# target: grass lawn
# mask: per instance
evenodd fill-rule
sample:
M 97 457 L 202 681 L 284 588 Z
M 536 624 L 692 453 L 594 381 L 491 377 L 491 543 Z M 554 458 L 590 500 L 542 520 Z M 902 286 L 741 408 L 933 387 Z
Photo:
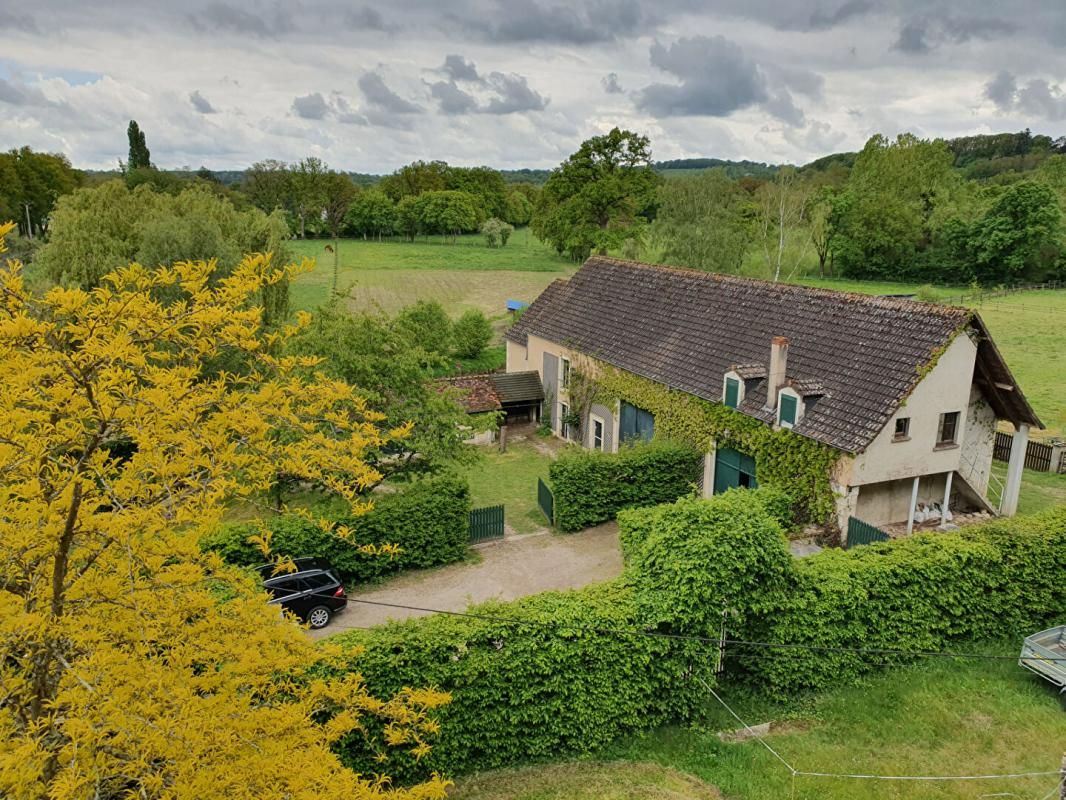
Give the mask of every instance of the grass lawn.
M 579 762 L 507 771 L 461 781 L 458 787 L 447 794 L 451 800 L 718 800 L 721 796 L 712 786 L 694 777 L 660 765 L 621 762 L 601 763 Z
M 772 721 L 783 723 L 766 740 L 800 771 L 892 775 L 965 775 L 1052 771 L 1059 768 L 1066 731 L 1066 718 L 1054 689 L 1011 662 L 956 662 L 932 659 L 920 665 L 881 672 L 858 685 L 778 704 L 726 687 L 719 692 L 750 724 Z M 454 797 L 518 800 L 564 800 L 571 797 L 685 797 L 669 793 L 676 773 L 648 773 L 646 763 L 653 762 L 696 777 L 735 800 L 849 800 L 867 798 L 966 800 L 990 796 L 1042 799 L 1055 785 L 1056 777 L 933 783 L 797 777 L 794 789 L 789 771 L 756 741 L 725 743 L 715 733 L 740 727 L 710 696 L 707 721 L 692 729 L 668 728 L 620 743 L 598 757 L 620 760 L 597 795 L 600 764 L 573 765 L 571 783 L 561 783 L 558 766 L 483 775 L 461 783 Z M 650 785 L 639 795 L 618 794 L 612 787 L 628 771 Z M 1014 643 L 984 650 L 1014 655 Z
M 1034 513 L 1058 505 L 1066 504 L 1066 474 L 1059 474 L 1035 471 L 1026 469 L 1023 473 L 1022 483 L 1019 498 L 1018 512 L 1022 514 Z M 993 473 L 1001 483 L 1005 481 L 1007 466 L 1004 462 L 993 461 L 992 466 Z
M 482 448 L 483 456 L 475 465 L 460 470 L 469 479 L 473 506 L 479 507 L 503 504 L 505 508 L 505 523 L 519 535 L 547 528 L 547 522 L 537 503 L 537 478 L 548 478 L 548 467 L 552 459 L 550 453 L 558 448 L 557 440 L 535 437 L 529 441 L 516 441 L 508 444 L 507 451 L 501 454 L 495 446 Z
M 349 296 L 348 307 L 354 310 L 380 310 L 392 312 L 419 300 L 437 300 L 455 317 L 470 308 L 479 308 L 491 317 L 503 314 L 508 298 L 531 302 L 553 280 L 573 273 L 577 266 L 540 243 L 526 228 L 516 231 L 506 247 L 495 249 L 486 248 L 480 236 L 462 236 L 454 243 L 445 243 L 438 237 L 411 243 L 395 241 L 380 242 L 346 239 L 339 241 L 339 288 Z M 324 249 L 331 241 L 318 239 L 291 242 L 295 255 L 317 259 L 317 267 L 312 273 L 300 277 L 291 288 L 292 307 L 296 309 L 313 309 L 327 300 L 332 284 L 333 255 Z

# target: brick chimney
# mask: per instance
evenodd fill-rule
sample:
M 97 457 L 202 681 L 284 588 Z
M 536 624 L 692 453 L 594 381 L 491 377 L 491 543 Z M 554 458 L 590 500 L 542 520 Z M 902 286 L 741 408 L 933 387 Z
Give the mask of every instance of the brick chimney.
M 767 379 L 767 395 L 766 406 L 773 409 L 777 408 L 779 390 L 786 384 L 787 360 L 789 341 L 785 336 L 774 336 L 771 341 L 771 354 Z

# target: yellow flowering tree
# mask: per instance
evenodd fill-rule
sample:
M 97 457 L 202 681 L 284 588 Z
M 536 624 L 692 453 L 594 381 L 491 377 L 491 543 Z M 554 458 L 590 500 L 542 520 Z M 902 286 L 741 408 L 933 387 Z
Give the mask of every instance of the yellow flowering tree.
M 363 735 L 375 753 L 396 745 L 423 754 L 437 729 L 427 712 L 449 699 L 431 690 L 407 690 L 392 698 L 374 699 L 356 674 L 329 681 L 317 677 L 338 653 L 312 646 L 299 628 L 268 605 L 253 581 L 198 550 L 198 539 L 217 524 L 226 501 L 266 491 L 280 471 L 326 486 L 349 501 L 355 513 L 366 510 L 365 490 L 381 478 L 361 457 L 408 431 L 379 429 L 381 420 L 348 385 L 312 375 L 313 359 L 271 357 L 306 320 L 269 336 L 260 330 L 260 311 L 250 303 L 262 285 L 291 278 L 300 268 L 273 268 L 269 256 L 251 256 L 222 280 L 210 280 L 214 265 L 200 261 L 152 271 L 135 264 L 111 274 L 92 292 L 57 287 L 38 297 L 25 288 L 20 264 L 9 259 L 0 269 L 0 796 L 10 800 L 124 798 L 439 798 L 446 785 L 440 777 L 411 789 L 394 789 L 383 776 L 358 776 L 344 768 L 329 749 L 338 738 Z M 240 351 L 258 367 L 241 375 L 205 371 L 203 365 L 228 351 Z M 12 227 L 0 224 L 0 252 Z

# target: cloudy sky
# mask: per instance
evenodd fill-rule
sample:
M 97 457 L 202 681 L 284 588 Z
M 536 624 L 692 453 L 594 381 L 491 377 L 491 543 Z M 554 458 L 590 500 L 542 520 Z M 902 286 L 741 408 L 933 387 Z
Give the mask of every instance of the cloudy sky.
M 118 0 L 97 4 L 76 0 L 0 0 L 0 149 L 23 145 L 67 153 L 78 167 L 108 168 L 125 155 L 127 120 L 137 118 L 159 167 L 242 168 L 263 157 L 290 160 L 316 154 L 336 168 L 381 173 L 418 158 L 506 168 L 555 166 L 585 138 L 619 125 L 649 134 L 656 159 L 707 156 L 801 163 L 836 150 L 857 148 L 875 132 L 945 136 L 1024 129 L 1056 135 L 1066 133 L 1066 2 L 1059 0 L 417 0 L 342 2 L 338 0 Z

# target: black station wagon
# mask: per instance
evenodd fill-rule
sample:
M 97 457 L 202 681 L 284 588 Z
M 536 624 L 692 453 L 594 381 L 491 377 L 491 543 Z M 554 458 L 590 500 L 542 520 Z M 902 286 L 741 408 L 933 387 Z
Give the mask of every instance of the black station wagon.
M 330 566 L 318 559 L 295 559 L 297 572 L 272 575 L 273 566 L 260 567 L 259 572 L 264 578 L 264 587 L 271 597 L 270 603 L 281 606 L 309 624 L 311 628 L 318 629 L 325 627 L 335 613 L 347 607 L 347 599 L 343 585 Z

